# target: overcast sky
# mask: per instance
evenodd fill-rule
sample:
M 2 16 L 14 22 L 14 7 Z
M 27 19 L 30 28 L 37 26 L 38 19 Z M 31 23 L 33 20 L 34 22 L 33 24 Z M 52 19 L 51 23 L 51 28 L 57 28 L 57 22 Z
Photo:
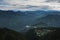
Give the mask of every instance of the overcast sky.
M 23 10 L 25 11 L 30 10 L 60 10 L 60 0 L 0 0 L 0 10 Z

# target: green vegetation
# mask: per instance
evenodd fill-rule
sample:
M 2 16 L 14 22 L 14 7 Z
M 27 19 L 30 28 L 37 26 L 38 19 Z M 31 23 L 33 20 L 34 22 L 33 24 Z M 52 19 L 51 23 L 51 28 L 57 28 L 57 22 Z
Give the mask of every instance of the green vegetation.
M 26 38 L 27 36 L 28 40 L 60 40 L 60 29 L 56 28 L 57 29 L 47 29 L 45 30 L 37 28 L 35 29 L 30 29 L 26 34 Z M 44 30 L 42 31 L 38 31 L 39 30 Z M 37 36 L 37 32 L 39 33 Z M 36 29 L 37 31 L 35 31 Z M 42 36 L 42 34 L 43 34 L 43 35 Z
M 56 28 L 57 29 L 47 29 L 39 28 L 35 28 L 31 29 L 27 32 L 25 33 L 27 34 L 23 35 L 20 33 L 13 30 L 12 30 L 5 28 L 0 28 L 0 40 L 60 40 L 60 29 Z M 37 35 L 37 33 L 38 33 L 38 34 Z
M 16 31 L 5 28 L 0 28 L 0 40 L 26 40 L 23 35 L 18 32 L 16 32 Z

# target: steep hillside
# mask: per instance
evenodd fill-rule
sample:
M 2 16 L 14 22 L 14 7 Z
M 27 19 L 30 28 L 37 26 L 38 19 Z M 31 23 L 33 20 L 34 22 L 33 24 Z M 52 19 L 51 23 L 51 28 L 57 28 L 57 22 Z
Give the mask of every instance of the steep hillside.
M 60 27 L 60 15 L 46 15 L 48 16 L 38 19 L 38 21 L 42 22 L 48 25 L 49 26 L 56 27 Z
M 12 30 L 5 28 L 0 28 L 0 40 L 26 40 L 24 36 L 20 33 L 13 30 Z
M 53 30 L 47 29 L 49 30 L 46 29 L 36 28 L 34 29 L 30 29 L 26 34 L 26 38 L 27 36 L 28 40 L 60 40 L 60 29 L 56 28 L 58 29 L 51 29 Z M 37 36 L 37 34 L 38 34 L 38 35 Z

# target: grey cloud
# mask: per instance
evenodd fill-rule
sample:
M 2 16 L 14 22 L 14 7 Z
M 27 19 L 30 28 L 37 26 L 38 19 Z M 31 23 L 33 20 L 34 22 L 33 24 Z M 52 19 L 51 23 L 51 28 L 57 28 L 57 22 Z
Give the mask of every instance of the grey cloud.
M 3 1 L 5 0 L 0 0 L 0 5 L 9 5 Z
M 46 2 L 57 2 L 55 1 L 60 2 L 60 0 L 46 0 Z
M 2 0 L 0 0 L 0 1 L 4 1 Z
M 48 5 L 36 6 L 31 5 L 27 5 L 23 7 L 20 7 L 21 10 L 21 8 L 24 9 L 22 8 L 29 9 L 48 9 L 50 7 Z
M 19 10 L 23 9 L 26 10 L 24 9 L 33 10 L 42 10 L 40 9 L 47 10 L 51 8 L 47 5 L 43 6 L 37 6 L 27 5 L 22 7 L 21 7 L 9 6 L 0 6 L 0 9 L 3 10 L 11 10 L 18 9 Z
M 42 8 L 43 10 L 49 10 L 49 9 L 53 9 L 54 8 L 48 5 L 38 5 L 36 4 L 37 2 L 35 4 L 32 4 L 32 5 L 29 4 L 26 2 L 26 5 L 24 5 L 24 3 L 22 3 L 20 4 L 20 3 L 18 3 L 19 1 L 16 0 L 15 1 L 17 1 L 17 4 L 14 4 L 13 2 L 12 3 L 10 2 L 10 3 L 6 3 L 6 2 L 4 2 L 3 0 L 0 0 L 0 10 L 15 10 L 16 8 L 17 10 L 21 10 L 22 8 L 23 10 L 27 9 L 27 10 L 41 10 Z M 55 2 L 57 1 L 60 2 L 60 0 L 46 0 L 46 2 Z M 29 0 L 21 0 L 20 2 L 23 2 L 23 1 L 29 1 L 30 4 L 30 1 Z M 31 3 L 33 3 L 33 1 L 31 1 Z M 6 1 L 9 2 L 10 0 Z M 1 5 L 3 5 L 2 7 Z M 13 0 L 14 1 L 14 0 Z M 43 3 L 44 4 L 44 3 Z M 47 3 L 46 3 L 47 4 Z M 36 5 L 35 5 L 36 4 Z

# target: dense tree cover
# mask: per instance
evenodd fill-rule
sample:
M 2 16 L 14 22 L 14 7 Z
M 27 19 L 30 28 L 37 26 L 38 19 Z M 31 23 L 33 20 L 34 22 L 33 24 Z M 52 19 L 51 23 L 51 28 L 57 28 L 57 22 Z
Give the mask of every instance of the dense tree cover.
M 55 32 L 54 30 L 53 32 L 54 29 L 52 29 L 51 28 L 52 32 L 50 32 L 46 35 L 40 37 L 36 35 L 35 31 L 34 30 L 36 29 L 33 29 L 29 30 L 26 34 L 26 38 L 27 36 L 28 40 L 60 40 L 60 29 L 55 29 Z M 39 30 L 40 30 L 40 29 L 39 28 Z
M 16 31 L 5 28 L 0 28 L 0 40 L 26 40 L 23 35 L 18 32 L 16 32 Z
M 54 29 L 49 29 L 53 31 L 51 33 L 50 31 L 47 35 L 45 35 L 40 37 L 36 35 L 35 29 L 31 29 L 27 32 L 26 32 L 25 36 L 20 33 L 13 30 L 12 30 L 5 28 L 0 28 L 0 40 L 60 40 L 60 29 Z M 43 30 L 38 28 L 37 28 L 37 30 Z M 54 32 L 53 30 L 56 30 Z

